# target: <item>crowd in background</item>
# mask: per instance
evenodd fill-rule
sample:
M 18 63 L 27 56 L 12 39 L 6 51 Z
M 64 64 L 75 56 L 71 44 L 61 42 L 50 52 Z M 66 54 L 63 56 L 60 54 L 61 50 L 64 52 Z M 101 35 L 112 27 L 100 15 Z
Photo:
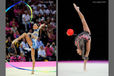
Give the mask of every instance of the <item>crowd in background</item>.
M 22 34 L 25 32 L 29 32 L 32 33 L 33 31 L 33 29 L 32 28 L 34 23 L 37 23 L 38 27 L 39 26 L 44 23 L 48 26 L 46 27 L 42 27 L 40 31 L 39 36 L 37 40 L 37 44 L 39 45 L 37 50 L 35 50 L 35 57 L 36 61 L 44 61 L 46 60 L 51 61 L 56 60 L 56 1 L 54 0 L 22 0 L 20 1 L 25 1 L 27 3 L 32 7 L 33 17 L 32 21 L 30 23 L 31 16 L 31 12 L 29 8 L 23 3 L 20 3 L 15 6 L 9 10 L 6 14 L 6 29 L 5 27 L 6 33 L 6 59 L 10 62 L 16 62 L 27 61 L 31 61 L 31 49 L 26 41 L 27 40 L 23 38 L 22 40 L 18 42 L 13 45 L 12 46 L 12 41 L 17 38 Z M 7 0 L 6 8 L 21 0 Z

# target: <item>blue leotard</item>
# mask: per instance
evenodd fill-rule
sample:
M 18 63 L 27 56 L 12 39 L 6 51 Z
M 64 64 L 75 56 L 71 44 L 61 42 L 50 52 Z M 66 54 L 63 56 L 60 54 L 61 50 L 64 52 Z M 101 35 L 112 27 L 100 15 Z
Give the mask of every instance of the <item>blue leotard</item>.
M 32 38 L 32 48 L 37 49 L 38 49 L 37 39 L 39 35 L 39 30 L 41 29 L 37 29 L 35 30 L 34 31 L 32 34 L 32 35 L 37 38 Z

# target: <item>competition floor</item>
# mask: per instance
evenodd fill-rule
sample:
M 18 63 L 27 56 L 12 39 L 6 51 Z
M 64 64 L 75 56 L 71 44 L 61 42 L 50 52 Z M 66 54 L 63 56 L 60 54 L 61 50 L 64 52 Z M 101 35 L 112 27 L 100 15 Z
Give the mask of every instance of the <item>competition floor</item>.
M 56 76 L 56 72 L 49 72 L 52 71 L 56 71 L 56 62 L 52 62 L 54 61 L 50 62 L 36 62 L 35 66 L 35 70 L 41 71 L 40 72 L 36 72 L 32 75 L 31 72 L 32 71 L 29 71 L 17 69 L 13 67 L 11 67 L 7 62 L 6 65 L 6 76 L 52 76 Z M 14 65 L 14 66 L 28 69 L 33 69 L 31 68 L 32 64 L 31 62 L 10 62 L 10 64 Z
M 108 73 L 108 61 L 89 61 L 87 64 L 87 70 L 85 73 L 83 70 L 83 62 L 81 61 L 62 61 L 64 62 L 59 62 L 58 65 L 58 76 L 109 76 Z

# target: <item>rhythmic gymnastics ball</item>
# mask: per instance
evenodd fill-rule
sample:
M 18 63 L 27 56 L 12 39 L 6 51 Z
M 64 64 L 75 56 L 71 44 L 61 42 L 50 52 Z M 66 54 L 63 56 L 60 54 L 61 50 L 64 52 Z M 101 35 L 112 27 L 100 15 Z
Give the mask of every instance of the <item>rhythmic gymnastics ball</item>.
M 68 29 L 67 31 L 67 35 L 70 36 L 72 36 L 74 34 L 74 30 L 72 29 Z

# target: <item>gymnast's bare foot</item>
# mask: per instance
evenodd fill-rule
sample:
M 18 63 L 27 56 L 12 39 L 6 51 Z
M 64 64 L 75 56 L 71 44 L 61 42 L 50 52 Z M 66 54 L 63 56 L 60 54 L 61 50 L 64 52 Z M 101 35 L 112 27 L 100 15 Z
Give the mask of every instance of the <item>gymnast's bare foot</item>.
M 86 64 L 88 60 L 84 60 L 84 71 L 86 72 L 87 71 L 86 66 Z
M 79 11 L 79 7 L 74 3 L 73 2 L 74 8 L 77 10 L 75 11 Z
M 33 70 L 31 74 L 34 74 L 34 72 Z
M 33 74 L 34 74 L 34 72 L 30 73 Z

